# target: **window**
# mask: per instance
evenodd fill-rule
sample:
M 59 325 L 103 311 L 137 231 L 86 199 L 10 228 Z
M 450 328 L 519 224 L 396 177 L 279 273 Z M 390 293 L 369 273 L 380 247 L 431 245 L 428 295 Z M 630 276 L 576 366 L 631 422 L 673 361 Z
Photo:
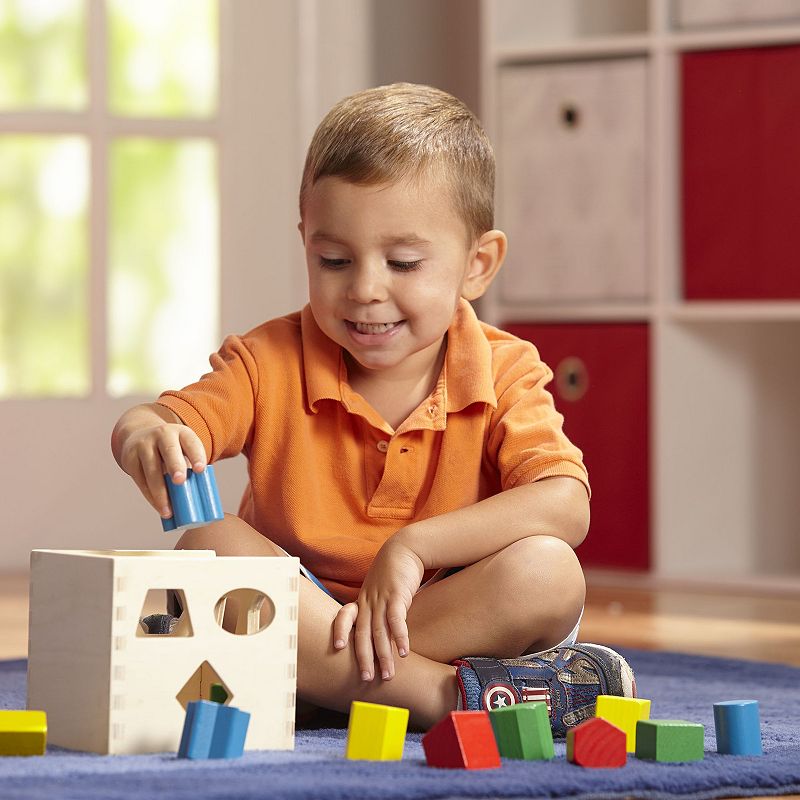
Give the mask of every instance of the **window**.
M 0 0 L 0 398 L 150 395 L 193 380 L 207 368 L 207 355 L 217 347 L 219 336 L 219 0 Z

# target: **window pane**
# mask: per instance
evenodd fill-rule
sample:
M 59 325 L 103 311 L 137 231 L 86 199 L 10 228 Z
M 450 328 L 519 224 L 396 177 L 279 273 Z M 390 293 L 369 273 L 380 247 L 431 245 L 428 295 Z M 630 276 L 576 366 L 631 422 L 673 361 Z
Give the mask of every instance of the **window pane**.
M 47 395 L 87 395 L 90 387 L 88 296 L 87 191 L 88 183 L 88 150 L 86 141 L 77 137 L 0 136 L 0 396 Z
M 85 58 L 85 13 L 84 0 L 0 0 L 0 110 L 16 110 L 38 108 L 73 109 L 85 107 L 87 100 L 87 88 Z
M 216 0 L 110 0 L 108 4 L 110 76 L 109 85 L 111 109 L 115 114 L 137 116 L 209 116 L 216 110 L 218 61 L 217 57 L 218 21 Z
M 151 395 L 166 388 L 183 386 L 208 370 L 208 355 L 218 347 L 218 215 L 215 147 L 208 141 L 192 140 L 119 139 L 111 147 L 111 212 L 108 321 L 109 335 L 108 393 L 114 396 L 141 393 Z

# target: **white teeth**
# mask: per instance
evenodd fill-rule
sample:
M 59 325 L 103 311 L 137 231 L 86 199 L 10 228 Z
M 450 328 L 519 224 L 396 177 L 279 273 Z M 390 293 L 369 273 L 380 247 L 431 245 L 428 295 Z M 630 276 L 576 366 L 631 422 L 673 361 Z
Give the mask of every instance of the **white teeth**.
M 400 322 L 384 323 L 369 323 L 355 322 L 354 325 L 357 331 L 364 334 L 380 334 L 388 331 L 397 326 Z

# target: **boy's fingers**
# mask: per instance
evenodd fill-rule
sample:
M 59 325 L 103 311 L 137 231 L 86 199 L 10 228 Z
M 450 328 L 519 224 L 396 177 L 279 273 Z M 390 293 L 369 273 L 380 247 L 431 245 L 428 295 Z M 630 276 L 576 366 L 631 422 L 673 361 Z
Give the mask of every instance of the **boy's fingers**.
M 354 642 L 356 658 L 362 680 L 371 681 L 374 676 L 374 654 L 371 630 L 371 614 L 368 608 L 360 608 L 354 634 Z
M 398 652 L 401 657 L 406 657 L 410 649 L 410 644 L 407 624 L 406 619 L 406 606 L 400 601 L 395 601 L 388 606 L 387 616 L 387 620 L 391 634 L 397 646 Z
M 157 505 L 150 492 L 141 464 L 137 462 L 137 465 L 131 469 L 130 476 L 133 480 L 140 491 L 149 504 L 157 511 L 159 511 L 159 507 Z
M 348 603 L 340 609 L 334 621 L 333 628 L 334 649 L 341 650 L 346 646 L 348 638 L 357 618 L 358 612 L 358 607 L 356 603 Z
M 394 660 L 390 636 L 385 624 L 385 617 L 383 613 L 375 617 L 376 623 L 373 625 L 372 636 L 374 647 L 381 671 L 381 676 L 383 680 L 390 680 L 394 675 Z
M 206 466 L 206 455 L 204 446 L 199 438 L 192 429 L 184 426 L 180 430 L 179 435 L 179 439 L 182 449 L 192 468 L 196 472 L 202 472 Z
M 163 463 L 164 469 L 170 476 L 175 483 L 181 483 L 185 480 L 187 466 L 185 457 L 181 447 L 179 438 L 172 438 L 165 440 L 158 440 L 158 447 Z
M 160 458 L 142 459 L 142 465 L 147 487 L 151 497 L 154 508 L 165 518 L 169 518 L 172 514 L 170 506 L 168 493 L 164 481 L 163 467 Z

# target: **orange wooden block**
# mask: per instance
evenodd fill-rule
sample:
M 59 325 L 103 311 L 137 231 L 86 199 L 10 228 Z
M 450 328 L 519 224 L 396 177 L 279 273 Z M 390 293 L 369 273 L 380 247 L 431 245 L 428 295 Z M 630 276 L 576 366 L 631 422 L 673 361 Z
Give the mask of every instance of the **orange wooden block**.
M 487 711 L 455 711 L 450 713 L 437 723 L 423 738 L 422 742 L 428 765 L 433 767 L 463 769 L 476 769 L 495 768 L 501 766 L 500 758 L 490 719 Z
M 604 719 L 595 717 L 588 719 L 567 731 L 567 761 L 580 766 L 598 768 L 617 767 L 624 766 L 627 760 L 626 735 L 624 731 Z

